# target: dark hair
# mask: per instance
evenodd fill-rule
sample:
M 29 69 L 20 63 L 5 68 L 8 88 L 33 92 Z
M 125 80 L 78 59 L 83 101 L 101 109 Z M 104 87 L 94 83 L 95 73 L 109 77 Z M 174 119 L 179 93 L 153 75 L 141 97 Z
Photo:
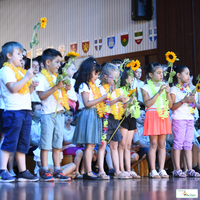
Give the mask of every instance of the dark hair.
M 131 69 L 129 66 L 129 68 L 125 67 L 125 68 L 121 75 L 121 82 L 120 86 L 122 87 L 126 85 L 127 84 L 127 80 L 129 75 L 128 76 L 128 71 L 132 70 Z
M 113 64 L 119 64 L 123 63 L 123 60 L 121 59 L 114 59 L 110 62 Z
M 145 83 L 147 83 L 147 80 L 151 79 L 151 76 L 150 78 L 149 73 L 153 73 L 152 74 L 157 70 L 155 69 L 162 68 L 161 64 L 160 64 L 156 62 L 153 62 L 144 67 L 145 73 Z
M 184 69 L 189 67 L 182 65 L 177 65 L 179 66 L 174 66 L 173 68 L 176 73 L 176 74 L 173 78 L 173 83 L 174 85 L 178 83 L 178 80 L 177 73 L 181 73 L 180 74 L 184 71 Z
M 89 89 L 91 88 L 89 87 L 88 83 L 92 77 L 92 73 L 95 69 L 95 73 L 97 73 L 101 72 L 101 67 L 97 62 L 96 64 L 96 60 L 92 57 L 90 57 L 88 58 L 82 62 L 79 69 L 78 70 L 76 76 L 77 74 L 76 81 L 74 87 L 76 92 L 78 93 L 79 87 L 82 83 L 86 83 Z
M 17 42 L 12 41 L 10 42 L 5 43 L 2 47 L 2 51 L 0 53 L 0 68 L 4 67 L 3 66 L 3 63 L 8 61 L 7 54 L 10 53 L 12 55 L 15 48 L 17 48 L 21 50 L 22 53 L 24 49 L 23 48 L 21 44 Z
M 73 117 L 75 113 L 74 107 L 73 109 L 70 105 L 69 108 L 71 109 L 67 110 L 73 113 Z M 66 111 L 65 113 L 67 113 Z
M 62 56 L 60 52 L 54 49 L 49 48 L 49 49 L 44 50 L 43 54 L 42 55 L 42 61 L 44 65 L 45 68 L 46 64 L 47 59 L 48 60 L 52 61 L 55 57 L 60 56 L 62 59 Z
M 30 69 L 30 65 L 31 65 L 30 61 L 32 61 L 28 58 L 25 58 L 25 67 L 23 67 L 27 70 Z M 35 58 L 34 59 L 33 57 L 32 62 L 34 61 L 38 61 L 37 62 L 39 61 Z
M 41 63 L 43 63 L 42 60 L 42 56 L 37 56 L 36 58 L 39 64 L 39 71 L 41 71 L 42 70 Z
M 42 105 L 42 103 L 40 102 L 31 102 L 32 111 L 34 111 L 36 106 L 39 105 L 43 106 Z
M 68 58 L 67 54 L 64 58 L 65 62 L 68 62 L 70 58 L 69 56 Z

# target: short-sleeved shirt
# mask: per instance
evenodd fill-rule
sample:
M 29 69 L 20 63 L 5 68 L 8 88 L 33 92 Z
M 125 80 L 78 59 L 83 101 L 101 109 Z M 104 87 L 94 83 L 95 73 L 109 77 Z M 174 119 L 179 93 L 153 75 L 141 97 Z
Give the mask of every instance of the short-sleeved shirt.
M 67 91 L 68 98 L 74 101 L 77 101 L 77 95 L 74 88 L 75 82 L 76 80 L 72 78 L 71 78 L 70 82 L 71 80 L 71 89 Z
M 63 138 L 64 142 L 68 142 L 68 143 L 72 142 L 73 136 L 74 136 L 75 126 L 71 126 L 70 124 L 70 130 L 68 130 L 64 129 Z M 71 147 L 75 147 L 77 145 L 71 144 L 63 146 L 63 150 L 64 149 Z
M 0 91 L 0 109 L 4 109 L 5 107 L 4 101 L 1 93 L 1 88 Z
M 25 94 L 15 93 L 11 93 L 8 89 L 6 85 L 8 83 L 13 82 L 17 82 L 17 80 L 14 72 L 10 67 L 4 66 L 6 67 L 2 67 L 0 71 L 0 82 L 1 92 L 4 104 L 5 104 L 5 110 L 31 110 L 31 100 L 30 93 Z M 19 71 L 19 72 L 24 78 L 24 74 Z
M 40 123 L 35 123 L 32 119 L 31 134 L 31 139 L 35 142 L 40 143 L 41 131 L 41 123 L 39 122 Z
M 79 92 L 78 102 L 79 100 L 79 109 L 81 109 L 85 107 L 83 102 L 82 95 L 80 95 L 84 92 L 90 93 L 89 94 L 89 101 L 90 101 L 94 100 L 92 91 L 89 86 L 89 89 L 88 86 L 86 83 L 82 83 L 79 87 L 78 94 Z
M 56 109 L 57 104 L 57 100 L 53 95 L 53 94 L 46 98 L 47 99 L 42 100 L 43 107 L 42 108 L 42 114 L 47 114 L 54 113 Z M 38 78 L 39 82 L 39 84 L 36 88 L 36 91 L 40 91 L 43 92 L 47 91 L 51 89 L 50 85 L 46 78 L 43 74 L 40 74 Z M 58 106 L 57 111 L 59 111 L 64 110 L 63 106 L 59 103 Z M 56 76 L 54 75 L 52 75 L 54 84 L 56 83 Z M 61 90 L 57 90 L 59 91 L 59 96 L 62 97 L 62 95 Z
M 188 103 L 185 103 L 183 104 L 178 108 L 177 109 L 172 111 L 172 118 L 176 120 L 194 120 L 194 116 L 190 113 L 190 109 L 189 108 Z M 170 93 L 175 95 L 176 99 L 175 97 L 175 103 L 179 102 L 184 99 L 184 98 L 187 94 L 188 93 L 183 93 L 178 87 L 174 86 L 171 89 Z
M 141 94 L 141 89 L 144 85 L 144 82 L 140 80 L 138 80 L 137 93 L 138 91 L 138 101 L 143 102 L 142 93 Z

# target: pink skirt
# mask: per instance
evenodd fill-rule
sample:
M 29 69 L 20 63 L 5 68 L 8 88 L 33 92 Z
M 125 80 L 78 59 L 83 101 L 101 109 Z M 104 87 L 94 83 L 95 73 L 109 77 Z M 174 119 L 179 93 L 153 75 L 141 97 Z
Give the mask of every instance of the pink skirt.
M 145 118 L 143 131 L 143 135 L 146 136 L 157 135 L 161 135 L 172 134 L 171 123 L 169 115 L 167 118 L 163 119 L 158 116 L 157 110 L 149 110 L 148 112 L 148 109 L 145 115 Z

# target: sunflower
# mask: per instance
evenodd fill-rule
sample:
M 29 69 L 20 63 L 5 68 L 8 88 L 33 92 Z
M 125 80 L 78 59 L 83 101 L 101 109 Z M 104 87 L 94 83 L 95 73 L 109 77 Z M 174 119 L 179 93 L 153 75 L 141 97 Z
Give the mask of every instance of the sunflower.
M 167 61 L 173 63 L 175 62 L 177 57 L 175 53 L 173 52 L 168 51 L 165 55 Z
M 137 90 L 135 89 L 131 90 L 130 89 L 128 96 L 129 98 L 131 94 Z
M 65 56 L 70 57 L 75 57 L 79 56 L 79 53 L 71 52 L 67 52 L 69 53 Z
M 44 17 L 45 18 L 41 18 L 40 21 L 40 25 L 41 29 L 45 29 L 47 23 L 47 19 Z
M 196 86 L 196 91 L 199 92 L 200 92 L 200 84 L 199 82 Z
M 138 59 L 137 61 L 136 59 L 135 64 L 134 66 L 131 66 L 131 68 L 133 71 L 138 70 L 141 64 L 140 63 Z
M 128 68 L 131 67 L 135 65 L 135 61 L 133 60 L 125 66 Z

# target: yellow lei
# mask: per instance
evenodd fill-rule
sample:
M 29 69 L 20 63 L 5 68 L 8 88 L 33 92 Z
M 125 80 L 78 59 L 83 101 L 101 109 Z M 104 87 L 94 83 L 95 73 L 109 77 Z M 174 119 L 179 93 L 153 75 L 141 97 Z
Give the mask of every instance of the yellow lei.
M 68 99 L 69 101 L 67 93 L 64 87 L 62 87 L 61 90 L 62 94 L 62 98 L 59 98 L 59 103 L 68 110 L 71 108 L 69 108 Z M 50 86 L 50 87 L 54 87 L 55 85 L 53 81 L 53 77 L 50 75 L 46 69 L 44 69 L 40 72 L 44 75 Z M 56 100 L 58 100 L 58 96 L 59 96 L 58 90 L 54 92 L 53 95 Z M 55 73 L 54 74 L 57 78 L 57 73 Z
M 88 83 L 92 91 L 93 96 L 94 100 L 95 100 L 101 97 L 101 94 L 99 89 L 94 83 L 90 82 Z M 101 103 L 96 104 L 97 113 L 101 119 L 103 117 L 104 111 L 105 106 L 103 102 L 99 102 Z
M 114 119 L 119 120 L 121 120 L 124 113 L 124 111 L 122 103 L 123 102 L 119 102 L 111 106 L 111 113 L 114 117 Z M 109 91 L 110 87 L 110 85 L 108 84 L 103 84 L 103 86 L 107 93 Z M 116 97 L 117 99 L 121 94 L 120 89 L 115 89 Z M 111 96 L 111 100 L 113 100 L 112 94 Z
M 27 71 L 23 69 L 20 67 L 15 67 L 11 64 L 7 62 L 6 62 L 2 65 L 5 66 L 6 66 L 12 69 L 15 74 L 15 76 L 17 80 L 17 82 L 21 80 L 22 78 L 23 80 L 23 76 L 18 72 L 21 71 L 25 76 Z M 29 80 L 18 92 L 19 94 L 23 94 L 24 95 L 28 93 L 29 93 L 29 87 L 31 84 L 31 80 Z

